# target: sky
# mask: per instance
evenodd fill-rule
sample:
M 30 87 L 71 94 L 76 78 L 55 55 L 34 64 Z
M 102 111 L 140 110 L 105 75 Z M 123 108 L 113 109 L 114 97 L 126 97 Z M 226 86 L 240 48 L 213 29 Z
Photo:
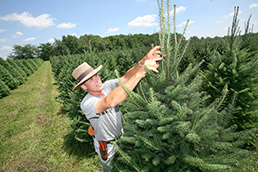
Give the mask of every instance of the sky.
M 13 45 L 19 45 L 23 46 L 29 44 L 38 46 L 41 44 L 52 43 L 56 40 L 62 40 L 62 36 L 73 35 L 78 38 L 83 35 L 88 34 L 97 35 L 104 37 L 113 35 L 143 34 L 152 34 L 159 31 L 159 13 L 157 0 L 0 0 L 0 57 L 6 59 L 8 55 L 13 52 Z M 239 6 L 239 14 L 238 16 L 240 29 L 244 32 L 244 26 L 250 15 L 252 15 L 250 22 L 254 33 L 258 33 L 258 0 L 170 0 L 170 14 L 173 15 L 174 4 L 176 7 L 176 28 L 178 33 L 182 33 L 186 22 L 189 18 L 189 22 L 185 36 L 187 38 L 194 36 L 207 38 L 208 37 L 223 36 L 227 35 L 227 31 L 232 22 L 234 7 Z M 166 0 L 164 0 L 164 9 L 167 10 L 166 4 Z M 173 23 L 173 16 L 171 16 L 171 23 Z

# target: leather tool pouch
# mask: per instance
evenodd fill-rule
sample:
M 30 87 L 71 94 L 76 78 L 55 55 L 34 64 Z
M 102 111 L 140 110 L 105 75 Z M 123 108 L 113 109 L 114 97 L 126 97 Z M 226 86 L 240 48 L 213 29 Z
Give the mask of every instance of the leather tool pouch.
M 93 127 L 92 126 L 91 124 L 90 127 L 88 129 L 88 133 L 90 136 L 94 136 L 95 132 Z
M 107 142 L 101 141 L 99 141 L 100 150 L 101 156 L 102 159 L 106 161 L 108 158 L 108 153 Z

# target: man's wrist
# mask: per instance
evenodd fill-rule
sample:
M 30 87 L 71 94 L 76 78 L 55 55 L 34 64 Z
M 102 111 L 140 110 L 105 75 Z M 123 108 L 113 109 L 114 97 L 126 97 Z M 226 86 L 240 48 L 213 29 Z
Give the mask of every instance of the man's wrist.
M 142 60 L 138 61 L 138 64 L 141 69 L 142 66 L 141 61 Z

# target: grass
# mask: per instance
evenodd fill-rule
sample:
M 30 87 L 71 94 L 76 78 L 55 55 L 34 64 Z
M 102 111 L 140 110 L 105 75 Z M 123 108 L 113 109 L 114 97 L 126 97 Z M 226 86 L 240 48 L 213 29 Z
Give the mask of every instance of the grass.
M 51 66 L 49 62 L 44 62 L 40 68 L 33 74 L 29 77 L 25 84 L 21 85 L 16 89 L 11 91 L 12 94 L 0 100 L 0 105 L 1 109 L 0 114 L 0 171 L 8 172 L 23 171 L 35 172 L 42 171 L 56 171 L 69 172 L 74 171 L 78 172 L 82 171 L 100 171 L 100 164 L 97 155 L 93 152 L 84 156 L 71 155 L 64 145 L 65 136 L 69 135 L 70 119 L 63 114 L 61 114 L 61 104 L 55 100 L 58 94 L 53 76 L 51 72 Z

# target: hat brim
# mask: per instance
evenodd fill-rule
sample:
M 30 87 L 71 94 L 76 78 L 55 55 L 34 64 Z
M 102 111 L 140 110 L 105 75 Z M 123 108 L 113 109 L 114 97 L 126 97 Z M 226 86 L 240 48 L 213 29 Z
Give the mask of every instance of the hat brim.
M 82 84 L 87 80 L 90 78 L 98 72 L 99 72 L 99 71 L 102 67 L 102 65 L 99 66 L 99 67 L 95 69 L 91 72 L 78 83 L 72 90 L 73 91 L 77 90 L 80 86 Z

